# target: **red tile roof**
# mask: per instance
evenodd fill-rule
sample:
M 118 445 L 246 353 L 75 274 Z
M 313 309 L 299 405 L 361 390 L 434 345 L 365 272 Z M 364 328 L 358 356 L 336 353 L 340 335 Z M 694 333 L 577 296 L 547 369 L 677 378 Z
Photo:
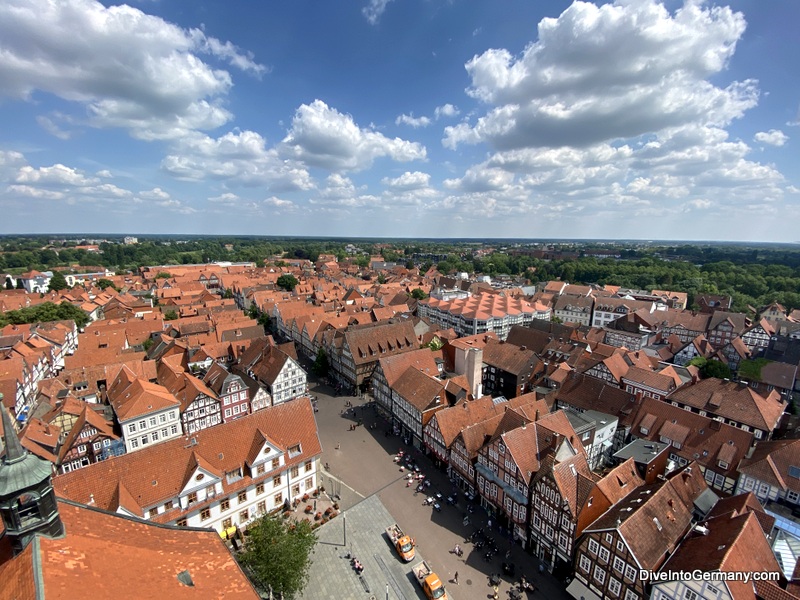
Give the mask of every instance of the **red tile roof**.
M 32 599 L 40 597 L 70 599 L 88 596 L 97 599 L 149 599 L 155 596 L 173 599 L 240 599 L 255 600 L 259 597 L 216 532 L 209 529 L 165 527 L 109 513 L 61 500 L 57 505 L 67 535 L 54 539 L 39 537 L 15 558 L 0 564 L 0 600 Z M 191 578 L 192 587 L 180 582 L 177 575 L 186 570 Z

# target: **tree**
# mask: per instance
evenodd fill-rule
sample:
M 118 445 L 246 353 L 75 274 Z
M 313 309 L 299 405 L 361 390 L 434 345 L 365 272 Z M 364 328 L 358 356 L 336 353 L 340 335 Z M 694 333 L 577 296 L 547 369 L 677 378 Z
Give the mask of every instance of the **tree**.
M 104 290 L 110 287 L 114 289 L 116 289 L 115 285 L 114 284 L 111 280 L 104 278 L 100 278 L 96 283 L 97 287 L 98 287 L 102 290 Z
M 49 285 L 49 291 L 58 291 L 69 288 L 69 286 L 62 272 L 56 271 L 50 280 Z
M 156 279 L 167 279 L 171 278 L 171 274 L 168 272 L 160 272 L 156 275 Z
M 175 310 L 168 310 L 163 314 L 163 318 L 166 322 L 167 321 L 175 320 L 179 318 L 179 316 Z
M 726 379 L 730 379 L 732 375 L 729 367 L 724 363 L 716 359 L 708 359 L 698 355 L 687 364 L 698 367 L 700 375 L 703 379 L 709 378 Z
M 286 600 L 291 600 L 302 591 L 308 580 L 310 565 L 310 555 L 316 544 L 317 540 L 309 522 L 305 520 L 296 521 L 292 520 L 288 521 L 277 515 L 264 515 L 248 529 L 249 536 L 245 537 L 245 546 L 239 557 L 239 561 L 258 587 L 265 593 L 270 587 L 274 594 L 282 594 Z
M 411 297 L 415 299 L 420 300 L 427 298 L 429 296 L 420 288 L 414 288 L 411 293 Z
M 277 278 L 276 283 L 279 287 L 288 291 L 292 291 L 298 284 L 299 282 L 293 275 L 289 274 L 284 274 Z
M 384 274 L 383 273 L 379 273 L 377 278 L 377 282 L 380 284 L 382 284 L 386 283 L 386 278 Z
M 323 377 L 327 376 L 329 369 L 329 364 L 326 353 L 324 349 L 320 348 L 318 351 L 315 361 L 312 366 L 312 372 L 319 377 Z

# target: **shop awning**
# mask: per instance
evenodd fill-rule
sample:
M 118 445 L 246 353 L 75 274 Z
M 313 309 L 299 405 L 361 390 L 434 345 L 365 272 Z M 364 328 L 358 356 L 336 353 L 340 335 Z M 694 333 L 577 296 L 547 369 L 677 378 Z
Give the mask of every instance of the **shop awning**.
M 572 580 L 572 581 L 567 588 L 567 592 L 574 598 L 577 600 L 602 600 L 596 593 L 592 591 L 577 578 Z

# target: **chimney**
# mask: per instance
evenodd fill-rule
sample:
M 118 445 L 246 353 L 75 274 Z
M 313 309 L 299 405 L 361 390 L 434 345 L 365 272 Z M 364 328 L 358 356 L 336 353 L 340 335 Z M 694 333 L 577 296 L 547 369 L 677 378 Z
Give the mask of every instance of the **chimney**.
M 466 374 L 470 392 L 474 398 L 480 398 L 482 395 L 482 349 L 476 348 L 471 348 L 467 351 L 466 360 Z

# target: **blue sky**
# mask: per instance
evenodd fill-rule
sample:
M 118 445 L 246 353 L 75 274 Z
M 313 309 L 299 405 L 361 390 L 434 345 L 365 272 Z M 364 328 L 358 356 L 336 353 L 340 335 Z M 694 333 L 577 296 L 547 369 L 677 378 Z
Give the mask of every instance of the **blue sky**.
M 635 239 L 800 241 L 800 154 L 797 141 L 800 101 L 800 38 L 793 29 L 800 20 L 800 4 L 792 0 L 733 0 L 728 3 L 629 0 L 607 3 L 512 0 L 348 0 L 339 2 L 143 1 L 118 6 L 83 0 L 4 0 L 0 5 L 0 233 L 139 233 L 423 237 L 631 238 Z

